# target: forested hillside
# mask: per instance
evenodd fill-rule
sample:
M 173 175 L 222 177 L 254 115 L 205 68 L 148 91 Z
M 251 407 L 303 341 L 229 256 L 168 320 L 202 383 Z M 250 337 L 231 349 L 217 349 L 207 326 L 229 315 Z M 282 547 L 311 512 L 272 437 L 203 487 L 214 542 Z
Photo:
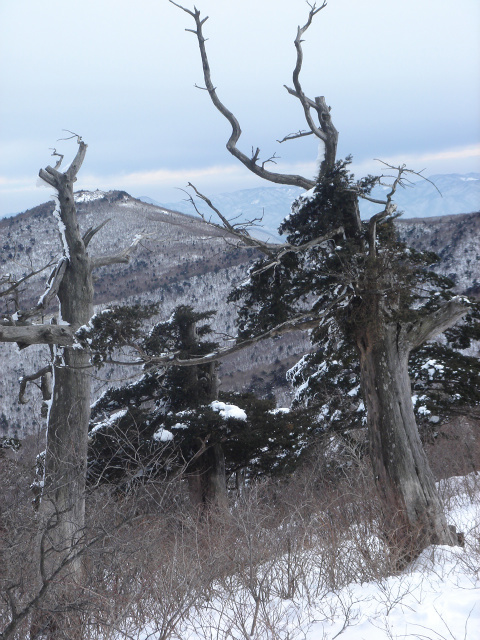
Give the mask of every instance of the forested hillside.
M 138 233 L 146 236 L 128 264 L 103 267 L 97 276 L 95 300 L 102 308 L 111 303 L 161 302 L 160 318 L 167 318 L 177 304 L 190 304 L 201 310 L 215 309 L 217 313 L 211 323 L 222 334 L 234 334 L 235 306 L 226 302 L 229 291 L 245 278 L 256 251 L 228 238 L 226 232 L 208 225 L 199 218 L 164 209 L 138 200 L 123 192 L 97 192 L 77 192 L 76 197 L 81 228 L 85 230 L 108 220 L 104 231 L 92 240 L 92 250 L 102 254 L 126 246 Z M 436 271 L 453 279 L 459 293 L 477 293 L 480 280 L 480 212 L 463 215 L 421 219 L 398 219 L 400 235 L 413 248 L 438 252 L 440 259 Z M 264 394 L 274 394 L 283 405 L 291 401 L 291 390 L 284 374 L 309 347 L 308 337 L 297 332 L 226 358 L 221 370 L 222 388 L 238 390 L 255 388 Z M 32 265 L 38 269 L 58 257 L 61 248 L 56 221 L 52 215 L 54 203 L 48 202 L 24 213 L 0 221 L 2 240 L 0 258 L 2 271 L 20 275 Z M 19 376 L 31 374 L 42 366 L 49 357 L 48 348 L 34 345 L 20 352 L 14 344 L 0 344 L 4 373 L 0 381 L 0 428 L 4 434 L 26 434 L 43 426 L 35 394 L 29 393 L 29 405 L 17 403 Z M 44 271 L 24 285 L 19 301 L 24 307 L 34 303 L 43 292 L 45 275 Z M 131 375 L 131 371 L 108 369 L 93 382 L 99 393 L 110 381 Z M 14 311 L 14 301 L 3 299 L 4 310 Z

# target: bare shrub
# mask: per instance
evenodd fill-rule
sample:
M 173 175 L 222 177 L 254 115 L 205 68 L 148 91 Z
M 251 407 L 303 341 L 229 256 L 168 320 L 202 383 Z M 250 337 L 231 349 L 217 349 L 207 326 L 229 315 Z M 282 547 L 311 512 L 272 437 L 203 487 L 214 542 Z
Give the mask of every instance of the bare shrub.
M 81 556 L 85 574 L 82 584 L 70 582 L 68 566 L 58 581 L 54 575 L 41 597 L 35 589 L 36 566 L 31 553 L 38 535 L 38 521 L 32 502 L 33 456 L 9 453 L 0 460 L 4 490 L 1 497 L 0 550 L 2 560 L 0 610 L 2 638 L 24 638 L 36 630 L 38 639 L 45 630 L 51 638 L 81 638 L 87 640 L 148 637 L 164 640 L 175 640 L 192 634 L 213 640 L 303 638 L 313 614 L 328 617 L 341 613 L 347 627 L 355 622 L 357 604 L 349 602 L 344 588 L 351 582 L 377 581 L 387 606 L 394 607 L 408 590 L 407 580 L 393 593 L 386 578 L 405 565 L 405 545 L 396 553 L 379 532 L 381 514 L 367 459 L 359 450 L 357 444 L 335 447 L 334 465 L 331 460 L 332 441 L 320 443 L 306 462 L 288 478 L 250 483 L 231 495 L 230 508 L 199 513 L 190 503 L 185 479 L 140 479 L 119 488 L 111 484 L 92 488 L 86 497 L 87 515 Z M 439 490 L 451 510 L 474 497 L 478 480 L 473 474 L 468 479 L 442 482 Z M 479 553 L 469 556 L 471 574 L 478 570 Z M 11 634 L 7 626 L 25 610 L 25 615 Z M 480 550 L 480 533 L 470 536 L 471 541 Z M 321 603 L 327 594 L 337 593 L 337 600 L 330 597 Z

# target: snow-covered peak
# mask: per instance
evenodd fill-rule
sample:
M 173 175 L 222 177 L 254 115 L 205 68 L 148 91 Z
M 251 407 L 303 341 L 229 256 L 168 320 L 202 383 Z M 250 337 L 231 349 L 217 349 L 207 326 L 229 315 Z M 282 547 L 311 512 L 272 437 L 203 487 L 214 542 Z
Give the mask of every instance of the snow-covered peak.
M 106 197 L 106 192 L 105 192 L 98 189 L 94 191 L 86 191 L 82 190 L 74 193 L 74 199 L 76 203 L 83 203 L 90 202 L 101 199 Z

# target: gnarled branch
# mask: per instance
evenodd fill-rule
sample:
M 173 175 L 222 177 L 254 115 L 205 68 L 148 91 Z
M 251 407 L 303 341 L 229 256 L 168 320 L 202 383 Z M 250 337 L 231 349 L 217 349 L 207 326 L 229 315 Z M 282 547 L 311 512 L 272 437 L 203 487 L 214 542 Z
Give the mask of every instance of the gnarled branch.
M 32 271 L 18 280 L 14 279 L 16 278 L 10 274 L 0 276 L 0 286 L 5 286 L 8 288 L 0 290 L 0 297 L 4 297 L 8 295 L 20 287 L 24 282 L 45 270 L 54 263 L 50 262 L 48 264 L 38 269 Z
M 221 348 L 214 352 L 205 356 L 195 357 L 185 360 L 178 358 L 176 354 L 170 354 L 163 356 L 152 357 L 145 361 L 149 364 L 169 366 L 194 366 L 208 363 L 220 359 L 266 339 L 282 335 L 292 331 L 308 330 L 318 326 L 319 318 L 309 313 L 305 313 L 285 322 L 260 335 L 243 340 L 229 347 Z
M 406 337 L 411 350 L 419 347 L 425 342 L 432 339 L 452 326 L 470 311 L 470 303 L 466 297 L 457 296 L 447 302 L 436 311 L 428 315 L 423 317 L 416 323 L 409 327 L 406 332 Z
M 98 227 L 91 227 L 85 232 L 83 236 L 83 241 L 86 249 L 88 245 L 94 236 L 112 219 L 108 218 L 97 226 Z
M 193 184 L 189 182 L 188 186 L 193 189 L 197 197 L 204 201 L 208 206 L 220 219 L 222 224 L 216 224 L 205 220 L 205 218 L 198 209 L 192 197 L 186 192 L 189 197 L 189 200 L 192 204 L 197 212 L 203 220 L 216 227 L 226 230 L 242 242 L 248 246 L 257 248 L 263 253 L 269 256 L 275 255 L 274 248 L 266 242 L 260 240 L 253 237 L 249 234 L 245 225 L 236 225 L 231 223 L 214 205 L 210 199 L 199 191 Z
M 74 328 L 69 325 L 51 325 L 41 324 L 39 325 L 28 325 L 0 326 L 0 342 L 16 342 L 22 348 L 34 344 L 56 344 L 62 346 L 73 346 L 76 342 L 74 336 Z
M 26 397 L 26 392 L 27 384 L 41 378 L 41 387 L 43 400 L 47 401 L 51 399 L 52 387 L 51 383 L 52 375 L 52 365 L 50 364 L 42 368 L 34 374 L 23 376 L 20 378 L 19 401 L 20 404 L 26 404 L 28 401 Z
M 200 12 L 197 8 L 192 11 L 173 1 L 169 0 L 170 3 L 176 6 L 192 16 L 195 22 L 196 28 L 186 30 L 195 34 L 198 41 L 202 63 L 205 84 L 205 88 L 208 92 L 213 104 L 217 109 L 229 122 L 232 128 L 232 133 L 226 145 L 228 151 L 251 171 L 258 176 L 271 182 L 301 187 L 308 190 L 314 186 L 315 182 L 299 175 L 285 174 L 272 172 L 265 169 L 265 163 L 257 165 L 258 153 L 254 153 L 251 158 L 238 149 L 237 144 L 242 132 L 239 122 L 231 111 L 222 103 L 217 94 L 216 89 L 211 79 L 211 72 L 205 46 L 206 39 L 203 34 L 203 25 L 209 17 L 201 19 Z
M 245 226 L 238 227 L 232 224 L 213 204 L 209 198 L 201 193 L 191 182 L 187 185 L 192 188 L 197 196 L 201 199 L 217 214 L 223 225 L 216 224 L 209 221 L 208 223 L 218 228 L 224 229 L 248 246 L 255 247 L 271 259 L 259 269 L 250 275 L 256 275 L 271 268 L 280 263 L 281 259 L 288 253 L 297 253 L 306 251 L 344 233 L 343 227 L 339 227 L 302 245 L 293 245 L 289 243 L 278 245 L 272 245 L 264 241 L 255 238 L 251 236 Z M 189 195 L 190 200 L 198 214 L 205 220 L 204 216 L 200 213 L 194 202 L 193 198 Z
M 55 167 L 48 166 L 44 169 L 40 169 L 39 174 L 40 178 L 56 189 L 60 189 L 65 176 L 68 181 L 74 182 L 76 181 L 76 177 L 81 167 L 85 157 L 87 145 L 78 135 L 77 139 L 79 147 L 78 148 L 77 153 L 69 168 L 63 173 L 58 170 L 60 166 L 63 156 L 60 158 Z M 54 150 L 53 155 L 60 155 Z
M 327 3 L 324 1 L 320 7 L 313 4 L 310 10 L 307 22 L 303 27 L 298 27 L 297 31 L 297 35 L 294 42 L 296 48 L 297 54 L 296 64 L 293 73 L 293 78 L 294 90 L 286 87 L 288 92 L 298 98 L 302 105 L 306 121 L 312 134 L 324 142 L 325 148 L 325 157 L 321 164 L 321 174 L 332 168 L 335 162 L 336 153 L 338 138 L 338 132 L 331 121 L 330 110 L 323 96 L 316 97 L 314 101 L 310 99 L 304 94 L 300 81 L 300 74 L 303 62 L 302 38 L 304 34 L 310 26 L 315 15 L 325 8 Z M 312 117 L 311 108 L 317 112 L 320 128 L 315 123 Z

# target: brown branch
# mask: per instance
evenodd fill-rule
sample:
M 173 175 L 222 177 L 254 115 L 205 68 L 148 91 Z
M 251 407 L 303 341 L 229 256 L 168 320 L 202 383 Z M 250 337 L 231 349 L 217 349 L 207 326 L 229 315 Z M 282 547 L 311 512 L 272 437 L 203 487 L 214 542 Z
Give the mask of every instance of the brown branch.
M 258 269 L 250 273 L 251 276 L 257 275 L 280 264 L 281 258 L 289 253 L 297 253 L 305 251 L 315 246 L 317 246 L 332 239 L 337 236 L 344 234 L 344 227 L 339 227 L 324 235 L 316 238 L 308 242 L 298 246 L 289 244 L 283 245 L 278 252 L 273 260 L 263 265 Z
M 376 257 L 376 230 L 378 224 L 396 213 L 397 206 L 393 203 L 393 198 L 399 186 L 400 187 L 412 186 L 411 181 L 404 174 L 417 176 L 433 185 L 441 195 L 435 184 L 429 179 L 422 175 L 423 170 L 419 172 L 411 169 L 408 169 L 405 164 L 400 166 L 395 166 L 381 160 L 376 159 L 388 168 L 396 171 L 396 176 L 381 176 L 380 179 L 383 177 L 395 178 L 391 184 L 380 182 L 385 186 L 389 186 L 390 190 L 387 194 L 385 200 L 373 198 L 365 194 L 360 193 L 354 189 L 352 190 L 357 196 L 377 204 L 383 205 L 384 209 L 370 218 L 368 228 L 368 233 L 369 253 L 371 257 Z
M 48 306 L 52 299 L 57 293 L 67 266 L 68 260 L 64 257 L 62 257 L 50 274 L 47 280 L 45 292 L 39 299 L 36 305 L 28 310 L 23 311 L 19 310 L 16 313 L 17 320 L 23 323 L 28 319 L 43 312 Z M 21 281 L 20 282 L 45 269 L 46 267 L 43 268 L 34 273 L 30 274 Z
M 81 167 L 86 154 L 87 144 L 83 142 L 81 138 L 77 135 L 78 148 L 76 155 L 69 168 L 63 173 L 58 170 L 61 161 L 57 162 L 56 167 L 47 166 L 45 169 L 40 169 L 39 174 L 40 178 L 46 182 L 51 186 L 58 190 L 61 188 L 62 180 L 66 177 L 68 181 L 75 182 L 76 180 L 76 176 Z M 53 155 L 59 155 L 55 151 Z
M 2 276 L 0 279 L 0 285 L 9 284 L 9 288 L 0 292 L 0 297 L 4 297 L 8 295 L 22 285 L 26 281 L 31 278 L 40 273 L 52 265 L 52 261 L 46 265 L 38 269 L 31 272 L 24 276 L 19 280 L 12 280 L 12 276 Z
M 293 73 L 293 82 L 295 89 L 295 95 L 300 101 L 303 107 L 306 121 L 312 133 L 326 143 L 326 134 L 315 125 L 311 115 L 310 108 L 317 108 L 315 102 L 307 99 L 303 91 L 299 78 L 303 62 L 303 50 L 301 45 L 303 36 L 312 23 L 314 16 L 326 6 L 326 1 L 317 9 L 315 4 L 311 7 L 306 25 L 297 28 L 297 35 L 294 42 L 296 48 L 297 54 L 296 64 Z
M 266 339 L 278 336 L 292 331 L 312 329 L 318 325 L 320 319 L 310 313 L 306 313 L 285 322 L 260 335 L 241 341 L 230 347 L 226 347 L 205 356 L 196 357 L 186 360 L 178 359 L 176 354 L 169 354 L 164 356 L 152 357 L 148 359 L 147 363 L 152 364 L 170 366 L 194 366 L 208 363 L 220 359 Z
M 416 174 L 415 171 L 407 169 L 405 165 L 394 167 L 382 161 L 381 162 L 390 168 L 395 169 L 397 173 L 393 182 L 390 186 L 390 190 L 385 200 L 378 200 L 378 203 L 384 205 L 384 209 L 370 218 L 368 228 L 369 255 L 372 257 L 376 257 L 376 230 L 378 224 L 396 213 L 397 206 L 393 202 L 393 197 L 395 194 L 398 186 L 403 186 L 404 180 L 403 173 L 411 173 Z
M 191 195 L 185 191 L 199 216 L 209 224 L 217 228 L 224 229 L 243 243 L 256 248 L 272 259 L 250 274 L 251 275 L 257 275 L 280 264 L 281 259 L 288 253 L 297 253 L 302 252 L 319 245 L 339 235 L 344 233 L 344 227 L 339 227 L 322 236 L 315 238 L 308 242 L 301 245 L 284 244 L 280 245 L 272 245 L 251 236 L 248 232 L 246 225 L 242 225 L 240 230 L 227 219 L 213 204 L 209 198 L 200 192 L 191 182 L 187 185 L 194 190 L 196 195 L 206 203 L 218 216 L 222 222 L 223 226 L 206 220 L 204 216 L 197 207 Z
M 205 202 L 214 213 L 220 218 L 222 225 L 216 224 L 206 220 L 202 213 L 198 209 L 191 195 L 186 192 L 189 197 L 189 201 L 191 202 L 199 216 L 206 222 L 217 228 L 224 229 L 247 245 L 258 249 L 265 254 L 269 256 L 273 256 L 274 252 L 271 246 L 267 243 L 252 237 L 248 232 L 246 228 L 248 224 L 239 226 L 231 223 L 214 205 L 210 199 L 199 191 L 190 181 L 187 186 L 194 190 L 196 196 Z
M 469 313 L 471 307 L 468 299 L 464 297 L 456 296 L 441 307 L 436 311 L 422 318 L 407 329 L 406 337 L 411 350 L 418 348 L 425 342 L 432 339 L 436 336 L 452 326 L 460 319 L 464 316 Z
M 412 174 L 418 177 L 432 185 L 436 190 L 439 194 L 439 195 L 443 197 L 441 192 L 433 181 L 423 175 L 424 169 L 417 171 L 410 169 L 405 168 L 405 164 L 402 167 L 404 173 Z M 398 171 L 399 168 L 384 161 L 379 159 L 374 159 L 383 164 L 387 167 Z M 405 186 L 404 181 L 400 186 Z M 405 181 L 404 177 L 401 179 Z M 413 185 L 410 183 L 411 187 Z
M 52 150 L 52 154 L 50 155 L 59 157 L 59 159 L 56 164 L 55 167 L 55 168 L 57 171 L 60 167 L 64 157 L 64 155 L 57 152 L 55 148 L 49 148 Z
M 322 175 L 334 166 L 338 141 L 338 132 L 334 126 L 330 114 L 330 109 L 327 105 L 324 96 L 316 97 L 314 101 L 307 97 L 303 91 L 300 81 L 300 73 L 302 68 L 303 60 L 302 37 L 312 23 L 314 17 L 322 10 L 326 7 L 327 3 L 324 1 L 321 6 L 311 5 L 309 15 L 307 21 L 303 27 L 298 27 L 297 31 L 297 35 L 294 42 L 297 53 L 296 63 L 292 77 L 294 90 L 286 87 L 287 91 L 298 99 L 302 105 L 306 121 L 311 132 L 318 138 L 324 142 L 325 148 L 325 155 L 320 168 L 320 175 Z M 318 117 L 320 128 L 315 124 L 312 117 L 311 109 L 315 110 Z
M 211 100 L 216 108 L 228 121 L 232 128 L 232 132 L 226 144 L 227 150 L 251 171 L 258 176 L 271 182 L 301 187 L 308 190 L 314 186 L 315 182 L 298 175 L 284 174 L 271 172 L 265 169 L 265 167 L 257 164 L 258 155 L 255 153 L 253 157 L 249 157 L 237 148 L 237 143 L 242 133 L 240 125 L 233 113 L 222 103 L 217 94 L 216 89 L 211 79 L 211 72 L 205 46 L 206 39 L 203 34 L 203 25 L 208 17 L 202 19 L 200 15 L 200 11 L 196 8 L 192 11 L 173 1 L 169 0 L 170 3 L 189 14 L 194 20 L 196 25 L 196 29 L 187 29 L 185 30 L 195 34 L 197 38 L 202 62 L 203 72 L 205 83 L 205 88 L 208 92 Z
M 57 294 L 68 264 L 68 260 L 66 257 L 62 257 L 56 266 L 55 266 L 47 280 L 45 292 L 39 299 L 36 306 L 25 312 L 18 312 L 19 318 L 23 321 L 33 316 L 37 315 L 46 310 L 50 302 Z
M 207 222 L 218 228 L 225 229 L 240 240 L 245 244 L 256 248 L 268 256 L 272 259 L 250 275 L 256 275 L 280 263 L 280 260 L 288 253 L 296 253 L 306 251 L 311 248 L 321 244 L 339 235 L 345 233 L 343 227 L 339 227 L 322 236 L 315 238 L 308 242 L 301 245 L 284 244 L 280 245 L 271 245 L 265 242 L 252 237 L 244 225 L 240 230 L 234 225 L 216 208 L 208 197 L 199 192 L 191 182 L 187 185 L 192 188 L 197 196 L 205 202 L 218 216 L 224 225 Z M 205 220 L 205 218 L 196 206 L 191 196 L 186 192 L 197 213 Z
M 281 144 L 286 141 L 292 140 L 312 135 L 314 133 L 311 131 L 299 131 L 296 133 L 289 134 L 282 139 L 276 141 L 280 144 Z

